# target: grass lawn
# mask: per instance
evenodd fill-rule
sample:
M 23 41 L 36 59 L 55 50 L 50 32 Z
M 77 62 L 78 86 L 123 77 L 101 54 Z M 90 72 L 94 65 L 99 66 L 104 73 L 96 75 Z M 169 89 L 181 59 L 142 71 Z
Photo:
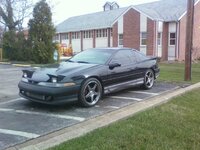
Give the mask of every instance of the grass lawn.
M 168 103 L 150 110 L 140 113 L 128 119 L 121 121 L 115 123 L 109 126 L 102 128 L 96 130 L 82 137 L 74 139 L 62 144 L 57 147 L 51 148 L 50 150 L 90 150 L 119 150 L 123 149 L 128 150 L 142 149 L 155 150 L 159 149 L 162 150 L 184 150 L 188 149 L 199 150 L 200 148 L 200 96 L 200 89 L 196 90 L 181 96 L 174 99 Z
M 156 150 L 154 149 L 167 150 L 171 149 L 174 150 L 182 150 L 187 149 L 200 150 L 200 89 L 195 90 L 180 96 L 165 104 L 138 114 L 128 119 L 120 121 L 103 128 L 98 129 L 79 138 L 73 139 L 62 144 L 49 150 L 77 150 L 81 149 L 94 150 L 119 150 L 124 149 L 126 150 L 145 149 Z M 174 82 L 179 83 L 185 83 L 184 78 L 184 64 L 178 63 L 169 64 L 165 63 L 160 63 L 161 73 L 158 81 Z M 195 83 L 200 81 L 200 63 L 192 64 L 192 81 L 186 83 Z
M 182 63 L 160 63 L 159 65 L 161 70 L 160 73 L 160 75 L 158 79 L 160 81 L 177 82 L 184 82 L 184 74 L 185 70 L 184 65 L 186 64 Z M 198 63 L 196 63 L 192 64 L 192 81 L 187 83 L 195 83 L 200 81 L 200 62 Z

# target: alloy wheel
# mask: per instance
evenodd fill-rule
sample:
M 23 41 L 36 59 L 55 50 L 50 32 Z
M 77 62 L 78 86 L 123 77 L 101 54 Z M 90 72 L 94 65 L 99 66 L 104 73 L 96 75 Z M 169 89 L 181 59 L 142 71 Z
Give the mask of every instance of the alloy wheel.
M 145 81 L 144 85 L 145 83 L 145 88 L 148 89 L 149 89 L 153 86 L 154 82 L 154 73 L 150 70 L 148 70 L 145 75 L 145 78 L 144 81 L 145 79 L 144 83 Z
M 80 97 L 81 102 L 83 105 L 88 107 L 93 106 L 101 99 L 102 93 L 102 87 L 100 83 L 97 79 L 93 78 L 87 80 L 86 81 L 83 85 L 81 92 L 82 92 L 81 95 L 81 99 Z

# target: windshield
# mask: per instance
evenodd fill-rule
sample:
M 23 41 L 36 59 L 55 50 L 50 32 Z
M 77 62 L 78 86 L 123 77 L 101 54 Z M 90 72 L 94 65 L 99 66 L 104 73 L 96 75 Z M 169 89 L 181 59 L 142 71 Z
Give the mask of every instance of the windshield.
M 67 61 L 71 62 L 86 63 L 101 64 L 105 64 L 111 56 L 112 52 L 111 54 L 108 50 L 98 50 L 95 49 L 91 50 L 86 50 L 82 52 L 79 53 Z

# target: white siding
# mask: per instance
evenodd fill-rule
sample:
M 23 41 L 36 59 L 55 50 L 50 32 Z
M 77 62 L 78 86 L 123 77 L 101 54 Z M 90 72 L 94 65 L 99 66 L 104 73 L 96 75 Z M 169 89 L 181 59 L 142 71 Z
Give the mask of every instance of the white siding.
M 157 56 L 160 57 L 162 57 L 162 46 L 158 46 Z
M 105 38 L 96 38 L 96 45 L 97 49 L 99 47 L 108 47 L 108 38 L 107 37 Z
M 163 22 L 159 21 L 157 23 L 157 33 L 161 33 L 161 45 L 158 45 L 158 40 L 156 41 L 157 47 L 157 55 L 158 57 L 162 57 L 162 38 L 163 32 L 162 34 L 163 30 Z M 158 36 L 155 37 L 158 38 Z
M 81 51 L 81 44 L 79 43 L 81 43 L 80 39 L 72 39 L 72 45 L 73 53 L 77 53 Z
M 158 24 L 158 32 L 163 32 L 163 22 L 159 21 Z
M 91 38 L 87 38 L 89 39 L 83 39 L 83 50 L 90 48 L 93 48 L 93 39 Z
M 169 32 L 176 32 L 176 23 L 169 23 Z
M 147 50 L 146 46 L 140 46 L 140 52 L 141 52 L 146 55 L 147 54 Z
M 123 34 L 123 15 L 120 19 L 119 17 L 118 24 L 118 34 Z
M 140 32 L 147 32 L 147 17 L 145 15 L 141 14 L 140 15 Z
M 147 32 L 147 17 L 145 15 L 141 14 L 140 15 L 140 33 L 143 32 Z M 147 53 L 147 46 L 141 45 L 141 44 L 140 42 L 141 47 L 140 45 L 140 51 L 146 55 Z M 141 39 L 140 40 L 141 42 Z
M 110 47 L 113 47 L 113 37 L 110 37 Z

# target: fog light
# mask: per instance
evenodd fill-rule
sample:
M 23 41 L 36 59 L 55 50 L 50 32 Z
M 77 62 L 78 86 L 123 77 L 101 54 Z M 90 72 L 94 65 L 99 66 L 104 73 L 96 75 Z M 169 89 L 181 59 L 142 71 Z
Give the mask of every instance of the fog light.
M 52 100 L 52 96 L 45 96 L 45 100 L 50 101 Z

